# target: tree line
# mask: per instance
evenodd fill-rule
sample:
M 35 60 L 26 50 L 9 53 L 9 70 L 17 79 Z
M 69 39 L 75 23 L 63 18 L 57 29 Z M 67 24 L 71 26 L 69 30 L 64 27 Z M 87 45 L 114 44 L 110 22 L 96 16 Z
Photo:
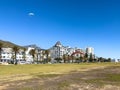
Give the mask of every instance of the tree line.
M 99 57 L 96 58 L 94 54 L 93 56 L 92 53 L 90 55 L 86 53 L 85 54 L 84 56 L 77 57 L 73 55 L 64 54 L 62 58 L 58 57 L 60 58 L 56 58 L 54 59 L 58 61 L 56 62 L 61 62 L 63 60 L 64 63 L 78 63 L 91 62 L 111 62 L 111 58 L 105 59 L 107 58 Z

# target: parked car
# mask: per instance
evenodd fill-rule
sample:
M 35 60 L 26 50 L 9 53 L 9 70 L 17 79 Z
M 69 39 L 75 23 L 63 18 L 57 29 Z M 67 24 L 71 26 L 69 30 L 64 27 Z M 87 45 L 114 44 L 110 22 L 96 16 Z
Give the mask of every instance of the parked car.
M 26 61 L 19 61 L 18 64 L 26 64 Z
M 26 61 L 26 64 L 32 64 L 32 61 Z

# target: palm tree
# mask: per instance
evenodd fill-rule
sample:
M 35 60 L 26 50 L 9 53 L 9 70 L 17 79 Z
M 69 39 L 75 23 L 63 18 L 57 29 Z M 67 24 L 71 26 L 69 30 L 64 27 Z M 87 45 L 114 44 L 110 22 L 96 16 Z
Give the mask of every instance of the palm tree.
M 26 60 L 26 54 L 25 51 L 26 53 L 26 48 L 23 48 L 23 59 Z
M 45 50 L 46 60 L 45 62 L 48 63 L 49 60 L 49 56 L 50 52 L 49 50 Z
M 66 63 L 67 58 L 67 54 L 64 54 L 63 57 L 64 63 Z
M 72 64 L 74 59 L 75 61 L 75 59 L 74 55 L 71 55 L 72 62 Z
M 71 57 L 72 56 L 68 55 L 68 61 L 70 64 Z
M 13 61 L 16 66 L 17 62 L 16 56 L 19 51 L 19 47 L 17 46 L 13 46 L 12 51 L 13 49 L 14 57 Z M 14 60 L 15 58 L 15 62 Z
M 40 52 L 40 56 L 41 58 L 43 64 L 44 62 L 45 51 L 43 50 L 41 51 Z
M 36 51 L 35 49 L 31 49 L 29 53 L 31 56 L 32 54 L 33 60 L 34 61 L 35 61 L 35 57 Z
M 36 55 L 37 65 L 40 60 L 41 49 L 40 51 L 40 49 L 36 49 Z
M 4 44 L 0 43 L 0 60 L 1 62 L 2 54 L 1 56 L 2 53 L 2 49 L 3 45 Z
M 38 49 L 36 53 L 37 59 L 37 63 L 38 65 L 39 58 L 40 54 L 39 56 L 40 52 L 39 54 L 40 50 Z

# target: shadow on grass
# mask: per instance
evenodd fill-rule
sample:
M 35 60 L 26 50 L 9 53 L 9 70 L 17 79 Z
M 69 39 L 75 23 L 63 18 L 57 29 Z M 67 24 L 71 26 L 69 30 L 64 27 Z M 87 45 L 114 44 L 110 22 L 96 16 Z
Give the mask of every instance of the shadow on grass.
M 45 73 L 45 74 L 40 72 L 38 73 L 36 73 L 32 74 L 34 73 L 30 74 L 34 77 L 32 78 L 52 78 L 60 76 L 64 75 L 63 74 L 59 74 L 49 73 Z
M 60 76 L 60 74 L 45 74 L 43 75 L 36 75 L 36 77 L 41 78 L 52 78 Z

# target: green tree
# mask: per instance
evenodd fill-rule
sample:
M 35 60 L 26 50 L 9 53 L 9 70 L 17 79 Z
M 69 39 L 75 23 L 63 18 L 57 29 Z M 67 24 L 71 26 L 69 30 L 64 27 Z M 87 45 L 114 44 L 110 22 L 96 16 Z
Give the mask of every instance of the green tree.
M 46 51 L 45 49 L 46 61 L 44 62 L 48 63 L 50 59 L 49 58 L 50 51 L 47 49 Z
M 64 63 L 66 63 L 68 55 L 66 54 L 64 54 L 63 57 Z
M 38 49 L 37 52 L 37 65 L 40 60 L 40 49 Z
M 86 52 L 84 56 L 84 61 L 87 62 L 88 62 L 88 54 Z
M 79 60 L 81 61 L 79 62 L 83 62 L 83 57 L 81 55 Z
M 113 59 L 109 58 L 108 57 L 107 62 L 111 62 L 111 60 Z
M 75 61 L 76 59 L 76 63 L 79 63 L 80 59 L 79 57 L 76 57 Z
M 41 49 L 36 49 L 36 53 L 37 65 L 38 63 L 39 62 L 40 62 L 41 53 Z
M 13 61 L 16 66 L 17 64 L 17 57 L 16 59 L 17 54 L 19 51 L 19 47 L 17 46 L 13 46 L 12 50 L 14 54 L 14 58 Z M 14 60 L 15 58 L 15 62 Z
M 62 60 L 62 58 L 55 58 L 55 59 L 59 64 Z
M 25 51 L 26 53 L 26 48 L 23 48 L 23 59 L 26 60 L 26 54 Z
M 1 62 L 2 54 L 2 49 L 3 45 L 4 44 L 0 43 L 0 60 Z
M 71 55 L 72 62 L 72 64 L 74 59 L 75 61 L 75 56 L 73 55 Z
M 98 60 L 100 62 L 104 62 L 104 58 L 103 57 L 99 57 Z
M 40 53 L 42 61 L 42 63 L 45 63 L 44 59 L 45 53 L 45 51 L 43 49 Z
M 31 56 L 32 54 L 33 60 L 34 62 L 35 60 L 36 50 L 35 49 L 31 49 L 29 53 Z
M 94 54 L 90 53 L 89 61 L 92 62 L 93 62 L 93 55 Z
M 70 63 L 71 58 L 72 59 L 70 55 L 66 56 L 68 57 L 68 62 Z

